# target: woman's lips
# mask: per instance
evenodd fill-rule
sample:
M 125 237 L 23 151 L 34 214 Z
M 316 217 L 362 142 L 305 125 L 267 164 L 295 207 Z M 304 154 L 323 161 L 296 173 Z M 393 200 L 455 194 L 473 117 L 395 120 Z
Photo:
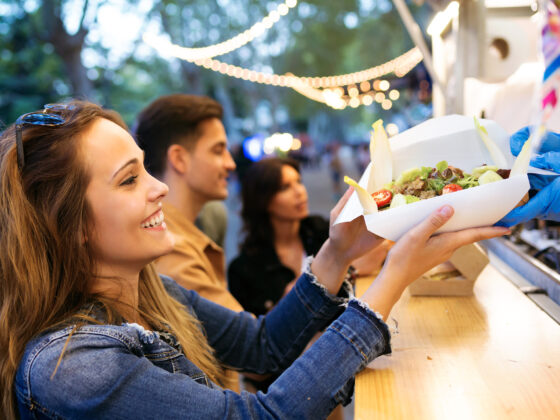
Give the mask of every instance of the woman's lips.
M 141 223 L 142 228 L 147 229 L 165 229 L 166 226 L 164 220 L 164 215 L 161 209 L 159 209 Z
M 150 215 L 140 223 L 144 223 L 148 221 L 153 217 L 159 213 L 162 212 L 162 207 L 160 204 L 159 208 Z
M 296 205 L 296 209 L 301 210 L 305 209 L 307 207 L 308 203 L 307 201 L 303 202 L 302 202 Z

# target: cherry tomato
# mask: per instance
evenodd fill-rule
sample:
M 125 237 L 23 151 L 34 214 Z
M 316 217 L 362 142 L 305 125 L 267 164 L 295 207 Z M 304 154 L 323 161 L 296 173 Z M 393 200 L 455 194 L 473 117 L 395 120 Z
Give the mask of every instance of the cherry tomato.
M 454 192 L 459 191 L 463 189 L 460 185 L 451 183 L 451 184 L 446 185 L 442 190 L 442 194 L 445 194 Z
M 371 194 L 379 209 L 380 208 L 390 204 L 392 197 L 392 192 L 386 189 L 382 189 Z

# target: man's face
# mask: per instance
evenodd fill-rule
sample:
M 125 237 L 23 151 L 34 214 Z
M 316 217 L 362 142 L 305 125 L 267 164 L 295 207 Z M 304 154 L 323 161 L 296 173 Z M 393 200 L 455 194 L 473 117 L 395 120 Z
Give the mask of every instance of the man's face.
M 236 166 L 227 147 L 227 138 L 223 124 L 218 118 L 211 118 L 201 122 L 199 126 L 201 134 L 193 149 L 188 152 L 189 158 L 189 163 L 185 174 L 188 186 L 192 191 L 200 196 L 206 201 L 227 198 L 228 193 L 227 186 L 227 179 L 230 172 L 234 170 Z

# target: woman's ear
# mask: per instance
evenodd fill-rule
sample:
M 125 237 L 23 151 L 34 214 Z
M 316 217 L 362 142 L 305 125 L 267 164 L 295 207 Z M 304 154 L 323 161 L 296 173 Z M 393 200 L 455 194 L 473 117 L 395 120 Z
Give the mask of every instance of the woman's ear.
M 167 150 L 167 166 L 177 172 L 183 174 L 187 170 L 189 161 L 189 154 L 186 149 L 182 146 L 177 144 L 172 144 Z

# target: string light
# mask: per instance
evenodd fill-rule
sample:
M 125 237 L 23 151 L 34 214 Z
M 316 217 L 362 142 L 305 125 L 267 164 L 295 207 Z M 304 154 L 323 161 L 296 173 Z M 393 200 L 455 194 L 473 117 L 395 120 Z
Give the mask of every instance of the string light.
M 386 99 L 382 101 L 381 105 L 384 110 L 389 110 L 392 106 L 392 101 L 388 99 Z
M 383 91 L 390 90 L 390 81 L 375 79 L 371 84 L 376 92 L 373 97 L 369 95 L 371 99 L 364 99 L 365 94 L 361 94 L 356 84 L 353 83 L 332 88 L 318 88 L 315 83 L 310 83 L 310 78 L 296 76 L 290 73 L 283 75 L 272 74 L 260 72 L 224 63 L 214 59 L 204 59 L 194 63 L 200 66 L 233 77 L 261 84 L 291 88 L 310 99 L 323 103 L 335 109 L 344 109 L 348 105 L 355 108 L 360 105 L 371 105 L 373 98 L 377 102 L 382 104 L 383 109 L 387 110 L 392 107 L 392 103 Z M 415 57 L 413 62 L 409 54 L 408 61 L 399 64 L 401 69 L 406 68 L 408 73 L 423 57 Z M 389 93 L 392 100 L 396 100 L 401 94 L 393 88 Z M 359 85 L 361 90 L 363 84 L 366 91 L 370 81 L 362 81 Z M 349 98 L 344 99 L 344 87 L 347 88 Z M 331 77 L 345 77 L 344 76 L 328 76 Z
M 389 90 L 391 84 L 386 80 L 379 80 L 383 76 L 393 72 L 397 77 L 402 77 L 422 61 L 423 57 L 419 49 L 415 47 L 394 59 L 380 65 L 357 72 L 339 75 L 316 77 L 300 77 L 289 73 L 282 75 L 260 72 L 222 62 L 212 58 L 238 48 L 234 46 L 233 38 L 223 43 L 199 49 L 186 49 L 182 47 L 148 37 L 149 41 L 144 36 L 145 41 L 164 55 L 171 56 L 190 61 L 199 66 L 228 76 L 261 84 L 291 88 L 310 99 L 327 105 L 335 109 L 343 109 L 349 106 L 355 108 L 361 105 L 369 106 L 375 101 L 381 104 L 382 108 L 388 111 L 392 106 L 392 102 L 400 97 L 400 93 L 394 89 L 389 92 L 389 99 L 385 96 L 385 91 Z M 286 0 L 286 2 L 278 7 L 275 13 L 271 12 L 260 24 L 268 26 L 270 22 L 275 22 L 297 4 L 297 0 Z M 195 58 L 191 55 L 185 54 L 185 50 L 194 51 L 199 51 L 200 55 Z M 243 34 L 252 30 L 257 24 Z
M 392 100 L 386 98 L 386 94 L 381 91 L 373 92 L 357 93 L 357 87 L 353 85 L 347 87 L 348 93 L 346 96 L 344 89 L 340 87 L 335 88 L 319 89 L 314 88 L 300 81 L 290 87 L 309 99 L 326 104 L 332 108 L 340 110 L 349 107 L 356 108 L 362 105 L 367 106 L 372 105 L 374 101 L 379 103 L 384 110 L 388 110 L 392 108 L 393 104 Z M 400 94 L 395 88 L 388 93 L 395 98 L 396 94 L 400 97 Z M 291 77 L 294 75 L 288 74 L 287 77 Z M 374 84 L 379 87 L 378 83 Z
M 376 102 L 381 103 L 385 100 L 385 94 L 382 92 L 377 92 L 374 97 Z
M 381 80 L 379 84 L 379 89 L 383 91 L 385 91 L 389 89 L 390 85 L 388 81 L 384 80 Z
M 279 21 L 281 17 L 287 15 L 291 9 L 297 5 L 297 0 L 286 0 L 261 20 L 245 31 L 227 40 L 217 44 L 205 47 L 195 48 L 184 47 L 171 43 L 169 40 L 148 34 L 143 34 L 143 40 L 155 49 L 168 55 L 176 57 L 191 62 L 223 55 L 240 48 L 245 45 L 251 42 L 256 38 L 262 35 Z
M 351 84 L 355 84 L 379 78 L 390 73 L 395 73 L 398 77 L 402 77 L 418 64 L 423 58 L 419 48 L 415 47 L 400 56 L 383 64 L 363 70 L 358 72 L 334 76 L 312 77 L 305 78 L 307 83 L 309 83 L 312 87 L 321 88 L 340 86 L 345 86 Z
M 224 63 L 218 60 L 207 58 L 194 61 L 194 64 L 226 75 L 263 84 L 285 87 L 291 87 L 302 82 L 314 88 L 326 88 L 339 87 L 357 84 L 382 77 L 392 72 L 399 77 L 403 76 L 415 67 L 423 58 L 418 48 L 415 47 L 398 57 L 386 63 L 364 70 L 358 72 L 334 76 L 312 77 L 301 77 L 292 75 L 290 78 L 274 74 L 259 72 L 244 68 Z M 381 81 L 377 80 L 372 83 L 375 90 L 387 90 L 389 86 L 387 81 Z M 159 49 L 160 53 L 181 58 L 170 51 Z
M 390 136 L 393 136 L 399 133 L 399 129 L 397 125 L 393 123 L 389 123 L 386 127 L 387 134 Z
M 363 95 L 362 100 L 363 105 L 368 106 L 372 104 L 373 102 L 373 98 L 372 96 L 368 94 L 369 95 Z

